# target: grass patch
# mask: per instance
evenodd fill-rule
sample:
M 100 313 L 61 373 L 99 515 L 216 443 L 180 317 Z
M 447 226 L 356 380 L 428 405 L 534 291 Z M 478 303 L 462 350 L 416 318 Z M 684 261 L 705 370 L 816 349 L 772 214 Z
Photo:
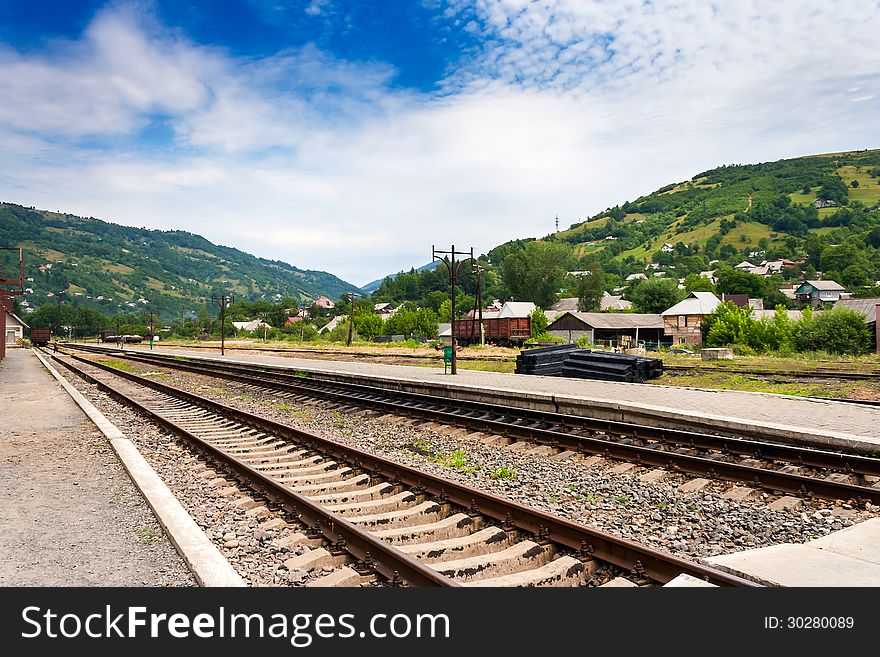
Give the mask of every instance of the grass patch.
M 466 473 L 471 474 L 481 469 L 481 465 L 469 463 L 467 454 L 463 449 L 459 448 L 448 454 L 434 454 L 430 459 L 432 462 L 437 463 L 445 467 L 458 470 Z
M 138 371 L 136 367 L 129 363 L 123 361 L 117 360 L 105 360 L 101 362 L 108 366 L 118 370 L 131 373 L 135 373 Z
M 144 540 L 154 540 L 160 538 L 162 534 L 150 527 L 143 527 L 135 531 L 135 535 Z
M 505 466 L 500 466 L 494 470 L 490 476 L 494 479 L 498 480 L 511 479 L 516 477 L 516 471 L 509 468 Z
M 632 500 L 629 496 L 625 494 L 620 494 L 622 495 L 618 495 L 613 498 L 614 501 L 620 504 L 627 504 Z

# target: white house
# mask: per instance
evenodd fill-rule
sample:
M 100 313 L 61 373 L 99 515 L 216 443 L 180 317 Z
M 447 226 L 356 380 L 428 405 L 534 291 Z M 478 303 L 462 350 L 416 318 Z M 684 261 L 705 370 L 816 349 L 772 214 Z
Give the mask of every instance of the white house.
M 674 245 L 668 243 L 664 243 L 664 245 L 660 248 L 661 252 L 670 253 L 674 251 Z
M 30 327 L 15 314 L 5 309 L 0 304 L 0 312 L 6 312 L 5 344 L 7 348 L 17 346 L 19 339 L 24 338 L 23 330 Z

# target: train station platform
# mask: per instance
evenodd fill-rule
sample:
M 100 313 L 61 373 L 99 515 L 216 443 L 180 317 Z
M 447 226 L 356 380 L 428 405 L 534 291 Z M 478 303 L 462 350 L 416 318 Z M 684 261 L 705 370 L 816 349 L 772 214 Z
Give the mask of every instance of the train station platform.
M 741 437 L 751 437 L 837 449 L 849 449 L 864 453 L 880 450 L 880 408 L 835 401 L 765 393 L 744 392 L 501 373 L 459 369 L 457 375 L 445 374 L 442 368 L 309 359 L 267 355 L 241 350 L 229 351 L 223 356 L 217 353 L 162 346 L 153 352 L 229 362 L 256 363 L 299 370 L 324 378 L 375 385 L 400 390 L 620 421 L 713 432 Z M 141 346 L 125 346 L 126 350 L 149 350 Z
M 105 436 L 46 369 L 32 349 L 11 348 L 0 366 L 0 563 L 0 586 L 194 586 L 193 577 L 114 453 Z

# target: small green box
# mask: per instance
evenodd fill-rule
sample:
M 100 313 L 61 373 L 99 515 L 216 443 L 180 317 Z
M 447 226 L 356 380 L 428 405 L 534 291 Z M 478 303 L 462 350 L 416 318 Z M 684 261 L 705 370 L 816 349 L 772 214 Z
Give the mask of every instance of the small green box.
M 446 373 L 447 367 L 451 367 L 453 359 L 453 348 L 450 346 L 448 346 L 443 348 L 444 373 Z

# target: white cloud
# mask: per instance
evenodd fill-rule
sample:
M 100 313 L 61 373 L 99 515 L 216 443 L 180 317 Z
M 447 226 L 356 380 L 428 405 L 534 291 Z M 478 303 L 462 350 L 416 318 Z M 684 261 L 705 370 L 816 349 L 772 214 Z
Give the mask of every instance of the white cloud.
M 7 200 L 94 216 L 131 225 L 189 230 L 215 241 L 307 268 L 328 270 L 356 283 L 430 260 L 430 244 L 487 249 L 507 239 L 547 234 L 557 213 L 563 225 L 721 163 L 761 161 L 810 153 L 879 146 L 878 103 L 880 12 L 850 3 L 673 3 L 480 0 L 450 3 L 449 14 L 460 18 L 460 28 L 485 35 L 485 49 L 446 80 L 441 94 L 423 95 L 390 89 L 391 66 L 338 61 L 310 45 L 259 59 L 234 57 L 221 50 L 199 45 L 128 5 L 113 6 L 99 14 L 80 39 L 34 54 L 0 50 L 6 86 L 0 109 L 0 185 Z M 140 143 L 139 134 L 159 116 L 174 138 L 159 148 Z

